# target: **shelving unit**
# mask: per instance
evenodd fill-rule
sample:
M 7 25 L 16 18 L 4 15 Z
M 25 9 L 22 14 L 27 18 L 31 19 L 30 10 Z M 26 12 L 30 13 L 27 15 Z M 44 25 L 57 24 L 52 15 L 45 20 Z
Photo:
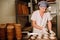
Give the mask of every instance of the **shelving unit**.
M 15 2 L 16 3 L 16 23 L 18 23 L 22 25 L 22 32 L 25 32 L 26 33 L 28 31 L 28 32 L 31 32 L 32 29 L 32 27 L 31 27 L 31 23 L 29 22 L 29 15 L 31 14 L 31 7 L 28 7 L 28 4 L 30 2 L 30 0 L 17 0 Z M 21 6 L 23 5 L 23 7 L 22 8 L 23 10 L 20 11 L 19 8 L 21 8 L 20 6 L 19 8 L 17 7 L 18 6 L 18 4 L 21 4 Z M 28 12 L 24 14 L 24 11 L 26 11 L 26 9 L 24 9 L 24 6 L 27 7 L 28 10 L 27 10 Z M 23 4 L 26 4 L 26 5 L 23 5 Z M 22 33 L 24 37 L 24 34 Z M 18 12 L 19 11 L 19 12 Z M 22 11 L 23 11 L 23 12 Z
M 29 0 L 17 0 L 15 1 L 16 5 L 16 23 L 19 23 L 23 25 L 24 27 L 27 21 L 28 23 L 29 18 L 28 20 L 28 15 L 30 14 L 29 10 L 30 10 L 28 6 L 28 4 Z

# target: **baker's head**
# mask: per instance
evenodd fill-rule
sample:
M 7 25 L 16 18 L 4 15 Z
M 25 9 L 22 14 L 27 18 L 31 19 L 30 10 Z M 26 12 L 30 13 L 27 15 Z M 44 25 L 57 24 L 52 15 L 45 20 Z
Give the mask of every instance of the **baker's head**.
M 45 11 L 49 6 L 48 2 L 44 1 L 40 1 L 38 4 L 40 10 Z
M 47 1 L 40 1 L 38 4 L 39 7 L 47 7 L 48 9 L 49 5 Z

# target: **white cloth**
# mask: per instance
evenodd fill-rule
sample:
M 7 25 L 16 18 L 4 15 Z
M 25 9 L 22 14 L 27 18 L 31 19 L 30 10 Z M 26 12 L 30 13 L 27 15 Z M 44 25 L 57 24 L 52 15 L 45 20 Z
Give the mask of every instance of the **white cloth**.
M 41 34 L 45 31 L 42 31 L 47 29 L 46 28 L 47 21 L 52 20 L 52 18 L 49 12 L 44 13 L 43 18 L 40 16 L 39 10 L 35 11 L 34 11 L 31 17 L 31 20 L 36 21 L 36 24 L 39 26 L 41 26 L 45 28 L 43 30 L 38 30 L 40 29 L 33 28 L 33 32 L 40 34 Z

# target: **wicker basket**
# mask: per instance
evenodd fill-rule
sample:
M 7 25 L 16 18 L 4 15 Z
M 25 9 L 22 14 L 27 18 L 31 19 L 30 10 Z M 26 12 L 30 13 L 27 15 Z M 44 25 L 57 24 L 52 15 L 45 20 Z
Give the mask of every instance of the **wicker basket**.
M 7 27 L 7 36 L 8 40 L 13 40 L 14 38 L 14 25 L 12 24 L 8 24 Z
M 13 24 L 15 25 L 16 37 L 17 40 L 21 40 L 22 36 L 21 29 L 21 25 L 19 24 Z
M 5 38 L 6 34 L 6 25 L 4 24 L 0 24 L 0 40 L 5 40 L 6 36 Z

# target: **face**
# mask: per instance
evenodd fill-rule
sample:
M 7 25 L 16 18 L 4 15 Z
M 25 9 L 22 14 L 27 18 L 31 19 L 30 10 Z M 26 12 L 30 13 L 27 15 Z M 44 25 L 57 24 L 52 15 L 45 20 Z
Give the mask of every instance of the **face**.
M 47 8 L 48 7 L 39 7 L 40 11 L 45 12 Z

